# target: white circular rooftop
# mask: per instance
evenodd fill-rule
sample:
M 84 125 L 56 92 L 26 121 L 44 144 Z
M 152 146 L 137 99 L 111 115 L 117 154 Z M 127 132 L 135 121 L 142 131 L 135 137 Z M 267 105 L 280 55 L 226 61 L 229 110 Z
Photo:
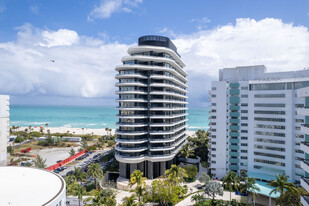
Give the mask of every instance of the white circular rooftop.
M 62 205 L 65 205 L 65 182 L 62 177 L 52 172 L 46 170 L 27 167 L 16 167 L 13 166 L 9 167 L 0 167 L 0 205 L 11 205 L 13 206 L 18 205 L 22 206 L 31 205 L 35 206 L 38 205 L 55 205 L 62 201 Z

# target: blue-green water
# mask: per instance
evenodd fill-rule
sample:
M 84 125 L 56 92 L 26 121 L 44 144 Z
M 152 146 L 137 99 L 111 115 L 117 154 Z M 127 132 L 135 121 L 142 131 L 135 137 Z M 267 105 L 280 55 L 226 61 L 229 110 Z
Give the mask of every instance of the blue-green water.
M 117 120 L 115 116 L 118 111 L 113 107 L 106 107 L 84 106 L 28 106 L 12 105 L 10 108 L 10 117 L 11 125 L 18 126 L 28 126 L 30 125 L 34 127 L 36 126 L 45 125 L 47 122 L 49 127 L 89 128 L 96 129 L 109 127 L 114 129 L 116 128 L 115 123 Z M 205 108 L 201 109 L 193 108 L 188 110 L 188 129 L 191 130 L 204 129 L 204 130 L 208 129 L 209 116 L 208 112 L 209 110 Z

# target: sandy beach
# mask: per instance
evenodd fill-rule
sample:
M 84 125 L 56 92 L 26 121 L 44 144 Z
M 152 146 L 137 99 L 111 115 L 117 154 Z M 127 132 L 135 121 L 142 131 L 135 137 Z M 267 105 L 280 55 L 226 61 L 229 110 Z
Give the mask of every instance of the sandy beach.
M 48 129 L 52 133 L 65 133 L 69 131 L 69 133 L 77 135 L 91 134 L 98 135 L 106 135 L 107 133 L 107 131 L 105 131 L 105 128 L 101 129 L 95 129 L 83 128 L 85 129 L 79 128 L 74 128 L 56 127 L 44 127 L 44 133 L 46 133 Z M 195 134 L 195 131 L 189 131 L 188 129 L 187 134 L 187 135 L 192 136 Z M 33 131 L 35 131 L 39 132 L 41 128 L 37 127 L 33 127 Z M 19 130 L 22 130 L 29 129 L 28 127 L 20 127 Z M 115 129 L 112 129 L 111 133 L 112 135 L 115 134 Z

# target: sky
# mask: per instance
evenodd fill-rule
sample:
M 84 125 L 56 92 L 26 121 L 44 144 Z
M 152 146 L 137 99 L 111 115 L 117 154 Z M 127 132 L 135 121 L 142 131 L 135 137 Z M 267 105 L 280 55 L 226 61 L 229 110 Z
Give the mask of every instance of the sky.
M 188 74 L 189 107 L 207 107 L 211 81 L 218 79 L 218 70 L 223 68 L 250 65 L 265 65 L 269 72 L 299 70 L 309 67 L 309 0 L 303 0 L 190 0 L 58 0 L 48 1 L 40 0 L 0 0 L 0 94 L 9 94 L 11 98 L 11 104 L 50 105 L 95 105 L 110 106 L 115 105 L 115 84 L 116 66 L 121 64 L 121 58 L 127 55 L 127 48 L 135 45 L 139 36 L 152 34 L 167 36 L 173 41 L 186 65 L 185 69 Z

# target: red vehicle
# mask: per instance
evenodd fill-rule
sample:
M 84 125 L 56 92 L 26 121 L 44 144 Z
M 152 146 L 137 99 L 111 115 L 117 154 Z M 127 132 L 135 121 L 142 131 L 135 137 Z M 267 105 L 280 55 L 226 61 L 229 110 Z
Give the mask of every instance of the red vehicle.
M 21 150 L 21 153 L 29 153 L 31 150 L 31 148 L 28 148 Z

